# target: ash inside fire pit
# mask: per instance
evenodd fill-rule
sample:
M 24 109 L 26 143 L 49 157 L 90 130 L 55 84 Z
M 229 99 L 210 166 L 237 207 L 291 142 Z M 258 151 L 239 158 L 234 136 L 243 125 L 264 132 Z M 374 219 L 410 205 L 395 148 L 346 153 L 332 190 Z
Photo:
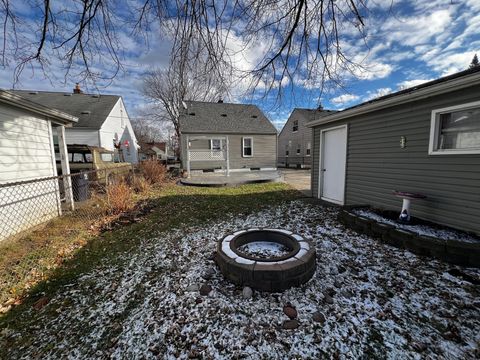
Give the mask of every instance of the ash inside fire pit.
M 246 255 L 257 258 L 264 259 L 275 257 L 275 258 L 280 257 L 286 256 L 292 249 L 289 248 L 281 244 L 275 242 L 265 241 L 255 241 L 243 245 L 238 248 L 238 251 Z

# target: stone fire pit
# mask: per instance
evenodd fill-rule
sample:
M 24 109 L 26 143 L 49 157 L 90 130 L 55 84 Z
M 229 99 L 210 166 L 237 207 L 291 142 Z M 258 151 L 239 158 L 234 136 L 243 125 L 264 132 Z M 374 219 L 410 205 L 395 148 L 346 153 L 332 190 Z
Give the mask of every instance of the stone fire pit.
M 215 260 L 221 271 L 226 278 L 236 284 L 253 288 L 260 291 L 279 292 L 294 286 L 298 286 L 308 281 L 314 275 L 316 264 L 316 252 L 314 246 L 301 236 L 284 229 L 249 229 L 238 231 L 225 237 L 218 244 Z

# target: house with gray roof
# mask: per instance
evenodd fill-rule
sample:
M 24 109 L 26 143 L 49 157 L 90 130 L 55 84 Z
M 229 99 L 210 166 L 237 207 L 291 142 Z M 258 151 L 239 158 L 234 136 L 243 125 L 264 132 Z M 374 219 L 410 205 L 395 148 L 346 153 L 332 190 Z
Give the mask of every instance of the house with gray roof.
M 309 122 L 331 114 L 334 111 L 321 109 L 314 109 L 295 108 L 284 125 L 278 137 L 278 167 L 311 168 L 312 134 L 312 130 L 304 125 Z
M 220 101 L 216 103 L 208 102 L 187 101 L 183 102 L 183 111 L 179 118 L 180 132 L 181 159 L 183 166 L 188 172 L 195 171 L 203 172 L 212 171 L 227 172 L 261 170 L 275 170 L 277 155 L 277 130 L 269 120 L 257 106 L 244 104 L 224 103 Z
M 18 90 L 13 90 L 12 92 L 32 101 L 50 108 L 57 109 L 78 118 L 78 122 L 66 130 L 66 144 L 79 144 L 100 147 L 117 152 L 122 160 L 133 163 L 138 163 L 138 145 L 125 105 L 121 96 L 113 95 L 89 94 L 83 93 L 78 84 L 72 92 L 61 92 Z

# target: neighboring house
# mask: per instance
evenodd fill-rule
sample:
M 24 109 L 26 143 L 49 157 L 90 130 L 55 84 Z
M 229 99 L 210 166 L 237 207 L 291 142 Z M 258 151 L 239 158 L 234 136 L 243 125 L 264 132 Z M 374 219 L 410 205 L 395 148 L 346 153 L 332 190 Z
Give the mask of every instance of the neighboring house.
M 295 108 L 282 129 L 278 137 L 278 166 L 301 168 L 311 168 L 312 134 L 311 129 L 306 127 L 306 123 L 333 113 L 329 110 L 317 109 L 309 109 Z
M 72 93 L 17 90 L 13 92 L 35 102 L 51 108 L 58 109 L 76 117 L 80 120 L 71 128 L 66 130 L 67 144 L 79 144 L 100 147 L 117 152 L 119 160 L 134 163 L 138 163 L 138 144 L 121 96 L 111 95 L 83 94 L 77 85 Z
M 220 102 L 216 103 L 187 101 L 184 105 L 183 113 L 179 119 L 181 135 L 180 136 L 182 166 L 189 171 L 193 170 L 214 171 L 219 170 L 227 172 L 234 171 L 265 170 L 276 170 L 277 148 L 277 130 L 258 107 L 254 105 L 236 104 Z
M 0 90 L 0 240 L 48 220 L 61 214 L 59 184 L 58 179 L 52 177 L 57 176 L 57 172 L 54 148 L 54 132 L 59 134 L 61 152 L 64 156 L 66 147 L 63 135 L 65 126 L 72 126 L 78 119 L 72 115 L 34 103 L 16 94 L 6 91 Z M 64 160 L 62 164 L 68 174 L 68 162 Z
M 474 68 L 370 101 L 311 122 L 307 125 L 313 128 L 312 191 L 314 196 L 333 203 L 344 205 L 366 204 L 387 209 L 401 209 L 401 200 L 391 194 L 393 190 L 405 191 L 423 194 L 427 199 L 414 201 L 412 211 L 414 216 L 456 228 L 480 233 L 480 68 Z
M 168 148 L 167 142 L 140 142 L 139 156 L 139 160 L 142 161 L 150 159 L 154 159 L 164 161 L 166 161 L 169 156 L 173 156 Z

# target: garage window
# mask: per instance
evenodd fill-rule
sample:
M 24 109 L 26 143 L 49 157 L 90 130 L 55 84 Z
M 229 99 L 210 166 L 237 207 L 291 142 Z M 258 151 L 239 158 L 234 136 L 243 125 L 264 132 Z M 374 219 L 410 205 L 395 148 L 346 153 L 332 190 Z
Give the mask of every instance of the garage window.
M 458 154 L 480 154 L 480 102 L 474 102 L 432 111 L 429 148 L 429 155 Z

